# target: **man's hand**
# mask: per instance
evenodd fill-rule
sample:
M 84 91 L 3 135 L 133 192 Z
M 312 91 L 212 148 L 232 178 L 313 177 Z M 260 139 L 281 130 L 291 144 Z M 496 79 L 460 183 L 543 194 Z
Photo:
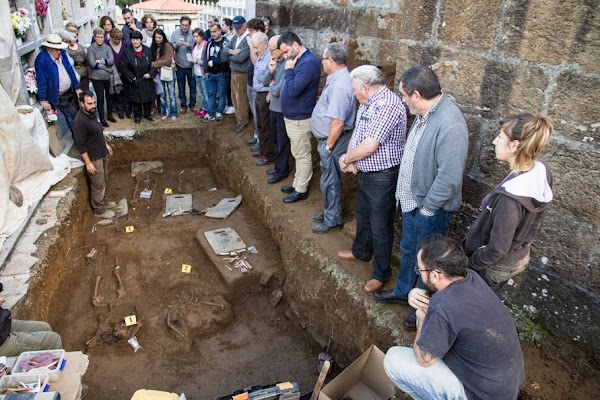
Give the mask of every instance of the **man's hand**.
M 0 298 L 0 306 L 1 308 L 4 304 L 6 300 L 4 298 Z
M 297 62 L 299 57 L 297 56 L 292 59 L 287 59 L 285 67 L 285 69 L 293 69 L 295 66 Z
M 41 99 L 40 103 L 46 111 L 50 111 L 52 108 L 49 102 L 42 100 Z
M 94 165 L 90 162 L 91 163 L 86 163 L 86 169 L 89 175 L 95 175 L 97 171 Z
M 149 73 L 147 73 L 143 75 L 143 78 L 147 79 L 151 79 L 151 77 Z
M 113 151 L 111 146 L 107 143 L 106 144 L 106 148 L 110 156 L 114 155 L 113 154 Z
M 186 47 L 189 48 L 190 47 L 190 43 L 186 41 L 182 44 Z
M 269 92 L 266 97 L 266 102 L 269 103 L 270 103 L 271 99 L 271 93 Z
M 82 92 L 82 91 L 81 89 L 76 89 L 75 91 L 78 98 L 79 96 Z
M 237 55 L 240 51 L 239 47 L 238 49 L 233 49 L 229 50 L 229 55 Z
M 277 61 L 276 61 L 272 59 L 271 60 L 268 65 L 270 73 L 274 73 L 275 70 L 277 66 Z
M 426 315 L 430 299 L 427 295 L 424 289 L 417 288 L 413 288 L 409 293 L 408 297 L 408 301 L 409 305 L 417 310 L 417 316 L 419 311 L 423 311 Z

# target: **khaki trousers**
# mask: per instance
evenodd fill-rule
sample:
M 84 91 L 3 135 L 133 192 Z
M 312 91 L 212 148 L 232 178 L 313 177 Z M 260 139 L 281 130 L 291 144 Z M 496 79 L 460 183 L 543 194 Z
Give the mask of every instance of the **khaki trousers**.
M 241 73 L 231 72 L 231 94 L 237 122 L 243 125 L 249 124 L 249 103 L 247 89 L 248 78 L 247 73 Z
M 12 357 L 19 356 L 22 352 L 31 351 L 47 350 L 62 349 L 62 343 L 60 335 L 52 330 L 50 326 L 46 322 L 36 321 L 29 321 L 12 319 L 10 335 L 0 347 L 0 356 Z
M 105 158 L 97 160 L 91 162 L 95 166 L 97 173 L 94 175 L 87 174 L 90 180 L 90 191 L 91 203 L 95 214 L 103 214 L 106 210 L 105 196 L 106 184 L 108 177 L 107 167 Z
M 296 171 L 294 176 L 293 187 L 299 193 L 303 193 L 307 192 L 310 181 L 312 177 L 312 158 L 311 153 L 312 147 L 311 143 L 312 133 L 310 127 L 310 119 L 300 120 L 292 120 L 284 118 L 287 134 L 290 140 L 290 149 L 296 164 Z

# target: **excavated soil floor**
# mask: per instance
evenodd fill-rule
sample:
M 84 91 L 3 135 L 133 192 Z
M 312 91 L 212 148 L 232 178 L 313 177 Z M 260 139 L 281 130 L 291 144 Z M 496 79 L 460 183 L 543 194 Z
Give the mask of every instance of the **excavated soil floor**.
M 135 390 L 145 388 L 184 393 L 188 399 L 212 399 L 246 386 L 290 380 L 299 382 L 303 392 L 311 391 L 316 379 L 317 356 L 322 350 L 288 311 L 290 299 L 285 297 L 273 308 L 273 293 L 284 286 L 285 276 L 284 265 L 292 265 L 294 260 L 282 259 L 273 233 L 261 224 L 248 205 L 249 198 L 226 220 L 214 220 L 196 214 L 164 218 L 164 188 L 172 188 L 175 193 L 192 193 L 194 209 L 201 210 L 237 193 L 224 183 L 223 174 L 245 176 L 247 171 L 215 171 L 211 169 L 211 154 L 178 156 L 177 147 L 198 145 L 197 135 L 208 134 L 193 116 L 187 115 L 177 121 L 179 128 L 137 137 L 130 141 L 119 139 L 113 141 L 116 155 L 111 165 L 107 195 L 115 200 L 126 198 L 130 203 L 128 216 L 111 225 L 93 228 L 96 221 L 91 216 L 83 174 L 78 175 L 84 190 L 79 190 L 78 211 L 72 214 L 72 232 L 59 244 L 67 254 L 59 284 L 50 301 L 49 321 L 61 335 L 66 350 L 85 350 L 90 358 L 90 365 L 83 381 L 90 386 L 89 400 L 129 399 Z M 600 379 L 598 359 L 565 342 L 555 341 L 538 344 L 522 342 L 526 363 L 527 381 L 521 399 L 589 399 L 597 397 Z M 246 255 L 256 269 L 246 274 L 225 270 L 225 265 L 213 265 L 208 254 L 195 239 L 197 233 L 224 227 L 234 227 L 248 246 L 255 245 L 259 253 Z M 294 205 L 282 205 L 278 185 L 268 188 L 267 199 L 250 199 L 259 205 L 293 208 L 288 220 L 275 223 L 296 225 L 307 232 L 299 237 L 279 239 L 302 246 L 304 240 L 316 240 L 310 230 L 310 216 L 319 212 L 321 202 L 316 167 L 308 200 Z M 130 160 L 159 160 L 165 161 L 164 174 L 149 174 L 155 191 L 152 199 L 131 203 L 137 181 L 130 176 Z M 229 117 L 220 123 L 210 124 L 210 133 L 226 144 L 226 148 L 251 165 L 251 173 L 261 174 L 266 184 L 265 167 L 255 167 L 245 143 L 251 133 L 249 129 L 240 136 L 229 131 L 233 120 Z M 338 231 L 318 239 L 328 253 L 350 246 L 351 238 L 346 232 Z M 345 216 L 347 222 L 352 219 L 353 195 L 351 181 L 346 185 Z M 125 339 L 136 327 L 141 350 L 135 354 Z M 117 278 L 112 274 L 118 264 L 126 294 L 119 299 Z M 99 261 L 86 266 L 84 256 L 93 247 L 98 250 Z M 102 298 L 98 307 L 91 304 L 97 275 L 101 276 L 98 290 Z M 122 325 L 124 318 L 135 314 L 139 324 L 128 328 Z M 402 316 L 409 312 L 404 306 L 389 306 L 389 310 Z M 117 129 L 129 129 L 130 121 L 119 121 Z M 368 278 L 368 269 L 355 271 L 362 278 Z M 192 265 L 190 274 L 182 272 L 182 264 Z M 322 320 L 338 317 L 320 312 Z M 128 225 L 136 229 L 130 233 L 124 231 Z M 182 144 L 188 134 L 192 141 Z M 169 143 L 170 134 L 178 143 Z M 153 126 L 144 122 L 142 130 Z M 292 184 L 290 177 L 281 184 Z M 392 342 L 392 336 L 381 341 Z M 342 311 L 351 315 L 352 309 Z

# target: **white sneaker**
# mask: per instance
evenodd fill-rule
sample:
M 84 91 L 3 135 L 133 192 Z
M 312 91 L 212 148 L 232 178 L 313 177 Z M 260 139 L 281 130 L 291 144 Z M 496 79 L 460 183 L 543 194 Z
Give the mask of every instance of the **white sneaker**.
M 161 119 L 163 120 L 165 120 L 169 117 L 165 116 L 162 116 Z
M 171 116 L 172 121 L 173 120 L 177 120 L 177 117 L 175 116 Z
M 113 218 L 115 215 L 115 213 L 114 212 L 110 210 L 106 210 L 104 213 L 100 214 L 94 213 L 94 216 L 98 218 L 107 219 Z
M 229 106 L 225 108 L 224 112 L 226 115 L 230 115 L 235 114 L 235 108 L 233 106 Z
M 217 121 L 221 121 L 223 118 L 223 114 L 221 113 L 216 113 L 216 119 Z

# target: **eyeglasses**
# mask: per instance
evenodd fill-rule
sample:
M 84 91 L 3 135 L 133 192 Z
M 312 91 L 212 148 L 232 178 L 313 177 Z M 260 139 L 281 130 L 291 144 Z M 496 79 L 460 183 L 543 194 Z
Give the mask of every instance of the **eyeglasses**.
M 331 59 L 331 57 L 322 57 L 321 59 L 322 63 L 323 61 Z
M 434 270 L 423 269 L 419 269 L 418 265 L 417 264 L 414 268 L 414 270 L 415 274 L 420 275 L 420 272 L 433 272 Z

